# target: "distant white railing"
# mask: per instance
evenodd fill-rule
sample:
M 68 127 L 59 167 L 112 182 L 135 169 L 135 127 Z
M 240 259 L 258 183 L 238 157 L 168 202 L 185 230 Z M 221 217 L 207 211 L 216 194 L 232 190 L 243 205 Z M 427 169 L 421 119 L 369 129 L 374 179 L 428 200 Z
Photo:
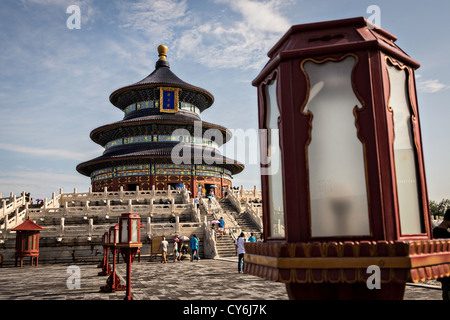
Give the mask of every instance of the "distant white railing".
M 245 205 L 245 211 L 261 230 L 263 229 L 262 212 L 262 205 L 263 204 L 259 203 L 246 202 Z
M 0 198 L 1 203 L 0 212 L 0 219 L 1 219 L 6 216 L 13 212 L 17 209 L 23 206 L 27 203 L 26 200 L 25 192 L 22 192 L 22 195 L 18 197 L 14 195 L 11 193 L 10 197 L 4 198 Z
M 2 219 L 0 226 L 0 230 L 5 238 L 7 231 L 15 227 L 29 217 L 32 219 L 43 219 L 48 216 L 55 218 L 61 218 L 71 216 L 115 216 L 123 213 L 130 212 L 147 215 L 154 214 L 188 214 L 194 211 L 194 205 L 189 193 L 185 188 L 176 190 L 171 189 L 165 190 L 155 190 L 154 185 L 152 190 L 123 191 L 123 186 L 117 191 L 108 191 L 106 187 L 103 192 L 92 192 L 91 188 L 86 192 L 78 193 L 75 187 L 73 193 L 63 193 L 61 188 L 57 196 L 54 192 L 49 202 L 46 198 L 39 202 L 39 207 L 29 205 L 26 201 L 24 191 L 21 197 L 17 197 L 12 194 L 6 198 L 1 198 L 0 219 Z M 25 210 L 18 211 L 25 204 Z M 158 203 L 163 200 L 164 203 Z M 14 215 L 10 214 L 15 211 Z
M 200 222 L 190 222 L 180 223 L 179 216 L 175 216 L 175 222 L 167 223 L 156 223 L 152 222 L 152 217 L 146 217 L 146 228 L 145 232 L 147 236 L 161 236 L 178 235 L 182 235 L 191 234 L 197 232 L 199 232 L 202 225 Z
M 250 199 L 262 199 L 262 191 L 257 189 L 255 185 L 253 190 L 244 190 L 242 185 L 241 188 L 238 190 L 239 198 Z
M 252 201 L 261 201 L 261 192 L 256 190 L 256 186 L 252 192 L 243 190 L 235 190 L 231 189 L 228 193 L 228 198 L 235 208 L 241 213 L 245 212 L 249 215 L 252 220 L 256 223 L 261 230 L 263 229 L 262 212 L 262 203 Z
M 69 203 L 74 202 L 74 203 L 78 202 L 107 201 L 107 200 L 114 201 L 120 201 L 133 200 L 138 202 L 141 201 L 152 200 L 161 198 L 168 199 L 183 199 L 183 201 L 189 200 L 189 195 L 185 188 L 178 190 L 170 189 L 170 185 L 168 190 L 156 190 L 154 184 L 151 190 L 147 190 L 125 191 L 120 187 L 119 191 L 110 191 L 105 187 L 103 192 L 92 192 L 90 187 L 88 192 L 78 193 L 75 187 L 74 193 L 63 193 L 60 189 L 59 200 L 59 204 L 62 205 L 67 202 Z
M 86 218 L 86 223 L 79 223 L 75 225 L 66 225 L 65 221 L 66 217 L 59 217 L 59 223 L 45 226 L 43 231 L 41 231 L 41 237 L 54 238 L 59 242 L 63 241 L 64 238 L 81 237 L 86 237 L 87 241 L 91 241 L 93 237 L 101 237 L 105 232 L 109 231 L 109 228 L 117 222 L 113 218 L 110 224 L 105 222 L 95 225 L 92 218 Z M 175 222 L 171 223 L 158 223 L 152 222 L 152 216 L 148 216 L 143 218 L 146 223 L 142 225 L 145 227 L 142 233 L 142 237 L 146 237 L 177 235 L 186 235 L 194 233 L 201 233 L 203 229 L 202 223 L 198 222 L 188 222 L 180 223 L 179 216 L 175 216 Z M 43 219 L 31 219 L 38 224 Z M 4 238 L 6 238 L 6 234 L 4 234 Z
M 233 190 L 231 189 L 228 193 L 228 198 L 234 207 L 241 213 L 245 211 L 245 207 L 241 201 L 239 195 L 239 191 L 237 190 Z
M 127 204 L 117 205 L 111 205 L 108 199 L 105 205 L 97 206 L 98 205 L 91 206 L 89 202 L 87 202 L 83 205 L 70 207 L 66 204 L 63 208 L 36 208 L 28 209 L 27 213 L 30 218 L 35 219 L 45 218 L 47 216 L 57 217 L 78 216 L 102 216 L 100 215 L 118 216 L 123 213 L 130 212 L 149 215 L 150 214 L 175 214 L 177 215 L 185 213 L 191 213 L 194 209 L 193 203 L 181 204 L 172 203 L 168 204 L 156 204 L 152 203 L 148 204 L 133 204 L 129 199 Z
M 441 216 L 433 216 L 432 214 L 431 218 L 432 228 L 436 227 L 437 226 L 443 221 L 443 217 Z

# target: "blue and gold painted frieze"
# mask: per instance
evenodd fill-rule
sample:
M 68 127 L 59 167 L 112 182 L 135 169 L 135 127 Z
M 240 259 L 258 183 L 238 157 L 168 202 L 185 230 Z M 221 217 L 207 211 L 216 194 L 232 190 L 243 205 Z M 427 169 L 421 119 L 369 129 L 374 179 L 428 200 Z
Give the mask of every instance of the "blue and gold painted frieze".
M 160 109 L 160 105 L 159 100 L 150 100 L 146 101 L 143 101 L 129 105 L 124 110 L 125 116 L 134 111 L 144 109 Z M 183 110 L 193 112 L 199 115 L 200 115 L 200 109 L 194 105 L 186 102 L 178 102 L 178 110 Z
M 137 176 L 160 175 L 170 175 L 201 176 L 223 178 L 231 181 L 232 177 L 231 173 L 229 170 L 222 168 L 213 166 L 188 164 L 141 164 L 137 165 L 126 165 L 106 168 L 94 171 L 91 175 L 91 181 L 97 181 L 120 177 Z

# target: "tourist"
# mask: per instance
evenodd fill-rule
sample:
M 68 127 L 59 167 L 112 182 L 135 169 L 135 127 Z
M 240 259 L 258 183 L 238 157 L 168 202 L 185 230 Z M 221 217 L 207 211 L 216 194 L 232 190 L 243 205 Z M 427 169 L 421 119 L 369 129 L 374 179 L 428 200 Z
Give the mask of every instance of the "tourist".
M 194 203 L 197 210 L 199 209 L 199 198 L 197 197 L 195 198 L 194 199 Z
M 217 242 L 217 234 L 215 224 L 212 224 L 212 232 L 215 242 Z
M 202 197 L 205 197 L 206 195 L 206 190 L 203 186 L 201 191 Z
M 450 239 L 450 233 L 448 230 L 450 227 L 450 209 L 447 209 L 445 213 L 443 221 L 437 226 L 433 229 L 433 238 L 436 239 L 443 238 Z M 450 300 L 450 277 L 445 277 L 437 279 L 437 281 L 441 282 L 442 288 L 442 294 L 443 300 Z
M 180 253 L 178 248 L 179 244 L 179 239 L 176 237 L 174 240 L 173 255 L 174 253 L 174 262 L 179 261 L 180 261 L 181 257 L 180 258 Z
M 254 243 L 252 242 L 256 242 L 256 240 L 253 233 L 251 233 L 251 235 L 248 240 L 248 241 Z
M 246 241 L 244 232 L 241 232 L 241 233 L 237 240 L 235 241 L 236 255 L 238 255 L 238 272 L 241 273 L 243 272 L 244 266 L 244 259 L 245 249 L 244 245 Z
M 180 260 L 184 255 L 188 255 L 189 253 L 188 246 L 186 244 L 183 244 L 181 245 L 180 254 L 181 252 L 180 256 Z
M 256 242 L 263 242 L 263 234 L 261 234 L 260 237 Z
M 164 236 L 160 244 L 160 249 L 162 254 L 162 258 L 161 263 L 167 263 L 167 256 L 168 242 Z
M 212 199 L 210 198 L 208 198 L 208 214 L 212 214 Z
M 225 232 L 225 222 L 222 216 L 219 220 L 219 232 L 221 233 L 221 237 L 222 239 Z
M 200 238 L 197 236 L 195 236 L 196 239 L 198 243 L 197 258 L 197 260 L 200 260 L 199 253 L 199 248 Z
M 197 259 L 198 262 L 199 258 L 199 251 L 198 253 L 199 246 L 199 242 L 195 234 L 194 234 L 191 239 L 190 241 L 191 255 L 191 263 L 194 259 L 194 255 L 196 255 Z

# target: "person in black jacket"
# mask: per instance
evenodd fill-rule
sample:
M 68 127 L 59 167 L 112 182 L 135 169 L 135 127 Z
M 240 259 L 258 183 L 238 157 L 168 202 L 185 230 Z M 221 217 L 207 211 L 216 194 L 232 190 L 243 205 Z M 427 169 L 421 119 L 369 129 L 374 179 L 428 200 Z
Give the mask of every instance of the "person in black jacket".
M 450 233 L 448 229 L 450 228 L 450 209 L 447 209 L 445 213 L 443 221 L 437 226 L 433 229 L 433 238 L 436 239 L 444 238 L 446 239 L 450 239 Z M 440 281 L 442 285 L 442 294 L 443 300 L 450 300 L 450 277 L 445 277 L 443 278 L 439 278 L 438 281 Z

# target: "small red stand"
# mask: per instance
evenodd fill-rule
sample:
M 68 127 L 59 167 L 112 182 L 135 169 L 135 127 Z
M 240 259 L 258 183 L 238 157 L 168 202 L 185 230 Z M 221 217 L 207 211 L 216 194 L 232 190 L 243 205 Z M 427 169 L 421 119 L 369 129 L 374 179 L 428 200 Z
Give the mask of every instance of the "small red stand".
M 16 268 L 18 257 L 20 260 L 20 267 L 24 266 L 23 265 L 23 257 L 30 257 L 30 265 L 33 266 L 33 258 L 35 258 L 35 265 L 38 266 L 39 248 L 39 232 L 45 229 L 28 219 L 23 223 L 11 230 L 16 232 L 16 240 L 15 263 Z

